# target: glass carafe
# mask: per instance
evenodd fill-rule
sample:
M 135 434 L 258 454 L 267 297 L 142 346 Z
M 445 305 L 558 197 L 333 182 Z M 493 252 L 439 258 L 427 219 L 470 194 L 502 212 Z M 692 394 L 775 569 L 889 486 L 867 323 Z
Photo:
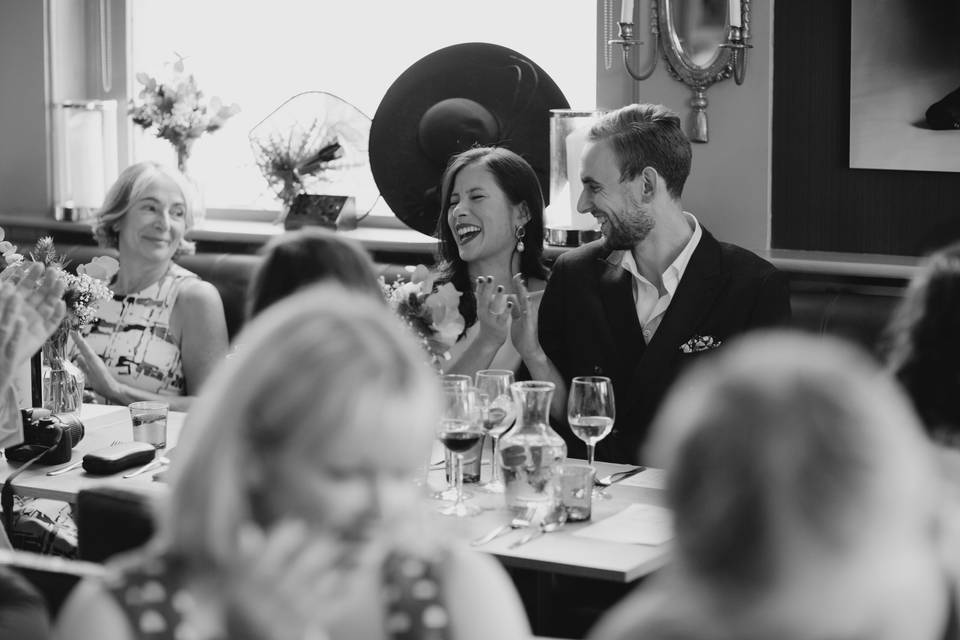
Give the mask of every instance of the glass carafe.
M 506 503 L 509 510 L 518 517 L 533 513 L 533 522 L 555 520 L 562 509 L 560 502 L 562 469 L 567 451 L 565 441 L 549 426 L 549 411 L 555 385 L 549 382 L 529 381 L 513 383 L 510 388 L 517 410 L 516 425 L 500 439 L 500 464 L 503 471 Z

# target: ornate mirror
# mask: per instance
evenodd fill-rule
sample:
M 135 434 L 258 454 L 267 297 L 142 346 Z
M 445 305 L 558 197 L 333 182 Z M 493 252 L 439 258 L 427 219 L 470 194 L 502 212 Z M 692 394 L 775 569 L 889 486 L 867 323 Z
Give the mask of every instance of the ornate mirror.
M 648 78 L 654 70 L 658 53 L 662 53 L 670 75 L 687 86 L 694 92 L 689 104 L 693 107 L 689 136 L 692 141 L 706 143 L 708 139 L 706 108 L 708 103 L 705 92 L 714 83 L 733 77 L 738 84 L 743 83 L 745 68 L 745 50 L 751 46 L 745 42 L 749 38 L 750 0 L 650 0 L 650 29 L 654 46 L 652 61 L 647 71 L 637 73 L 629 66 L 629 47 L 643 43 L 634 39 L 633 23 L 625 21 L 633 17 L 633 0 L 621 0 L 622 10 L 619 39 L 610 42 L 624 47 L 624 64 L 629 74 L 638 81 Z

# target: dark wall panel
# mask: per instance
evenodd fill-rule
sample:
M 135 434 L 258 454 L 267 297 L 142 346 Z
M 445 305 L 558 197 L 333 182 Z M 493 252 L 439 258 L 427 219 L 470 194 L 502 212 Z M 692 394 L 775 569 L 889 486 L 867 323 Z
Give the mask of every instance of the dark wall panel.
M 850 0 L 779 0 L 774 7 L 774 66 L 772 164 L 772 248 L 900 255 L 918 255 L 960 237 L 960 173 L 849 169 Z

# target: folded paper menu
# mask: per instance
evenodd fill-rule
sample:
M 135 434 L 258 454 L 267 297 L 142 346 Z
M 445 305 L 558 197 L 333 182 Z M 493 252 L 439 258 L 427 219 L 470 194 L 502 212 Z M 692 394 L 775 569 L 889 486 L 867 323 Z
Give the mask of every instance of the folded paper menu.
M 645 504 L 633 504 L 617 514 L 577 531 L 572 535 L 620 543 L 650 545 L 661 545 L 673 537 L 671 512 L 666 508 Z

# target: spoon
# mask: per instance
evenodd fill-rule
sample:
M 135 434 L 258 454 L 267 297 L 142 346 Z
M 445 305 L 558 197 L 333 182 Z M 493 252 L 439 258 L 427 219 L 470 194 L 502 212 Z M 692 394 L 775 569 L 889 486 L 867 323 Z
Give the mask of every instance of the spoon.
M 646 470 L 646 466 L 640 466 L 629 470 L 618 472 L 596 479 L 595 484 L 602 487 L 607 487 L 615 483 L 626 479 Z

